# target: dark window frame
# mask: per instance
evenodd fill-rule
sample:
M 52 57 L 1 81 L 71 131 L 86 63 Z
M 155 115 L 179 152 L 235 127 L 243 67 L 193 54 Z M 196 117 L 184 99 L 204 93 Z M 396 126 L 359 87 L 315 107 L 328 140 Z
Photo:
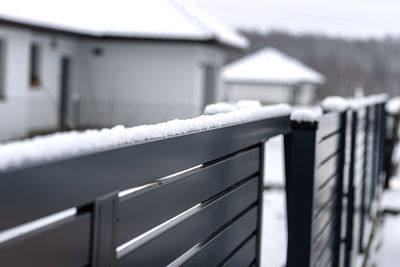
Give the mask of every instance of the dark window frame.
M 6 98 L 5 81 L 6 63 L 6 43 L 5 39 L 0 37 L 0 100 L 4 100 Z
M 30 65 L 29 63 L 30 69 L 30 77 L 29 81 L 30 83 L 30 87 L 33 88 L 37 89 L 41 84 L 41 71 L 42 55 L 42 51 L 41 47 L 39 43 L 33 42 L 30 46 Z

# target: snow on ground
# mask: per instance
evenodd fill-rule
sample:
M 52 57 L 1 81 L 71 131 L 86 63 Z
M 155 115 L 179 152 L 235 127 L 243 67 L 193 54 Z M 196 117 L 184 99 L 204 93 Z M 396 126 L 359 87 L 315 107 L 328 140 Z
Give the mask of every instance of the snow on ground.
M 265 190 L 264 197 L 263 220 L 261 258 L 261 266 L 266 267 L 281 267 L 285 265 L 286 261 L 287 234 L 286 231 L 286 209 L 285 190 L 273 189 L 271 190 Z
M 367 266 L 370 267 L 396 267 L 400 266 L 400 259 L 399 255 L 400 249 L 400 214 L 397 214 L 385 212 L 383 218 L 380 219 L 378 225 L 375 235 L 375 239 L 373 243 L 369 262 Z M 396 177 L 391 180 L 390 188 L 384 192 L 381 205 L 381 210 L 400 211 L 400 177 Z
M 283 187 L 285 183 L 284 160 L 284 150 L 283 135 L 278 136 L 274 137 L 267 141 L 265 149 L 265 166 L 264 181 L 265 185 L 270 186 L 276 186 Z
M 261 266 L 266 267 L 281 267 L 285 265 L 286 259 L 287 236 L 286 223 L 286 200 L 284 186 L 284 163 L 283 140 L 283 136 L 279 136 L 272 138 L 266 143 L 265 156 L 265 167 L 264 184 L 273 188 L 265 191 L 264 192 L 263 220 L 261 258 Z

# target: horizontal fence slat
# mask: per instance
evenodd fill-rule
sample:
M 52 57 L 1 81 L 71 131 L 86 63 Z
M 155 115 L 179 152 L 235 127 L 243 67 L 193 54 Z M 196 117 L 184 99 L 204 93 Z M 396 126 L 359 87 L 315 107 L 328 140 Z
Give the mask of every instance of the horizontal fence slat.
M 90 242 L 91 232 L 90 230 L 91 216 L 86 214 L 57 223 L 24 235 L 18 238 L 0 244 L 0 252 L 1 266 L 22 266 L 55 267 L 53 266 L 67 267 L 86 266 L 89 262 Z
M 119 205 L 119 218 L 117 234 L 117 245 L 123 243 L 158 225 L 197 204 L 233 185 L 241 180 L 254 174 L 259 171 L 259 148 L 256 148 L 239 154 L 231 158 L 224 160 L 181 180 L 166 185 L 123 202 Z
M 230 258 L 221 266 L 225 267 L 246 266 L 249 266 L 256 257 L 256 237 L 253 237 L 248 241 Z
M 318 142 L 323 139 L 332 134 L 339 131 L 340 130 L 342 125 L 341 124 L 342 120 L 341 117 L 341 113 L 331 112 L 333 113 L 327 113 L 320 117 L 318 121 L 317 140 Z
M 225 258 L 237 247 L 250 236 L 253 236 L 257 226 L 257 210 L 253 208 L 226 228 L 216 237 L 207 244 L 197 253 L 181 265 L 189 267 L 194 266 L 217 266 L 222 263 Z M 256 253 L 255 247 L 254 250 L 249 252 L 254 260 Z M 237 261 L 235 266 L 247 266 L 241 264 L 243 261 Z M 250 260 L 247 264 L 251 264 Z
M 336 191 L 336 185 L 338 177 L 335 175 L 326 183 L 322 189 L 315 192 L 314 197 L 314 210 L 315 212 L 319 211 L 322 207 L 324 207 L 329 200 L 335 197 Z
M 339 164 L 340 156 L 339 154 L 334 154 L 336 155 L 332 157 L 317 168 L 315 176 L 315 189 L 318 189 L 334 175 L 337 173 Z
M 324 231 L 318 240 L 318 241 L 313 243 L 312 246 L 313 247 L 311 255 L 311 266 L 315 264 L 317 260 L 321 258 L 324 253 L 329 249 L 333 250 L 334 243 L 335 237 L 334 228 L 335 224 L 329 224 L 327 228 L 326 227 Z
M 117 266 L 164 266 L 169 264 L 192 247 L 204 241 L 207 237 L 234 218 L 253 205 L 257 200 L 257 195 L 259 182 L 259 178 L 255 178 L 226 194 L 187 219 L 171 228 L 125 256 L 117 261 Z
M 336 153 L 340 148 L 340 133 L 337 133 L 333 135 L 324 140 L 316 146 L 316 163 L 317 167 L 319 165 L 330 156 Z
M 333 249 L 329 248 L 330 249 L 327 249 L 315 263 L 313 266 L 314 267 L 328 267 L 333 266 Z
M 140 144 L 130 145 L 120 148 L 32 166 L 0 173 L 0 214 L 9 214 L 0 220 L 0 231 L 73 207 L 89 204 L 96 198 L 116 190 L 120 191 L 145 184 L 155 179 L 169 175 L 227 155 L 259 143 L 267 138 L 290 132 L 290 121 L 288 116 L 273 118 L 219 128 Z
M 318 217 L 313 222 L 313 234 L 312 238 L 314 241 L 320 238 L 321 234 L 325 231 L 329 224 L 335 224 L 336 214 L 335 210 L 337 205 L 336 204 L 337 199 L 335 198 Z

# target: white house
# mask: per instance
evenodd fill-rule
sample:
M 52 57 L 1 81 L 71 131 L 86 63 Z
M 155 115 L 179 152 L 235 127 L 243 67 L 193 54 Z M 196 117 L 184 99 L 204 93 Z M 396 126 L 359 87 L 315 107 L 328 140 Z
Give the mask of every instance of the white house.
M 67 1 L 37 0 L 0 0 L 0 140 L 23 137 L 30 132 L 57 128 L 61 126 L 78 127 L 95 127 L 122 124 L 130 126 L 139 124 L 160 122 L 168 119 L 189 117 L 199 114 L 206 103 L 222 100 L 223 95 L 220 73 L 225 56 L 225 48 L 240 49 L 247 46 L 247 40 L 219 23 L 189 2 L 177 0 L 71 0 Z
M 225 85 L 225 100 L 232 101 L 245 98 L 259 100 L 264 103 L 276 103 L 285 102 L 302 105 L 309 104 L 315 100 L 316 92 L 319 86 L 324 83 L 325 77 L 320 73 L 314 70 L 295 59 L 274 48 L 268 47 L 262 49 L 237 60 L 225 66 L 223 70 L 223 78 Z

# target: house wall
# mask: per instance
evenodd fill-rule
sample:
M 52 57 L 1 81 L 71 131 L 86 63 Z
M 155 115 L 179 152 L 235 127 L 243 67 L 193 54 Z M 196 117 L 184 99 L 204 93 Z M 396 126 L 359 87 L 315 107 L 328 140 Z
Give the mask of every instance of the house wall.
M 34 32 L 28 29 L 6 26 L 2 25 L 0 28 L 0 38 L 5 41 L 5 63 L 4 67 L 5 87 L 5 99 L 0 101 L 0 123 L 2 126 L 0 132 L 0 141 L 26 137 L 30 133 L 36 131 L 56 129 L 59 125 L 60 71 L 60 62 L 63 55 L 68 55 L 72 57 L 73 64 L 78 64 L 78 62 L 73 62 L 77 55 L 78 43 L 76 39 L 42 33 Z M 37 43 L 40 48 L 40 84 L 36 87 L 32 87 L 30 83 L 30 47 L 32 43 Z M 77 73 L 73 73 L 71 79 L 71 87 L 77 87 Z
M 0 141 L 1 141 L 13 138 L 22 138 L 28 133 L 27 118 L 26 116 L 28 111 L 27 100 L 27 87 L 28 79 L 25 74 L 28 68 L 27 60 L 28 54 L 24 44 L 29 40 L 29 36 L 24 31 L 12 29 L 5 27 L 0 27 L 0 37 L 4 42 L 5 46 L 4 57 L 4 70 L 4 80 L 5 98 L 0 100 Z
M 39 44 L 41 51 L 41 60 L 40 65 L 41 81 L 39 87 L 32 87 L 28 85 L 28 125 L 30 131 L 37 131 L 51 129 L 55 129 L 59 126 L 60 108 L 60 97 L 61 65 L 61 60 L 63 56 L 68 56 L 71 60 L 71 64 L 70 91 L 78 90 L 78 76 L 78 71 L 79 60 L 77 60 L 78 48 L 79 43 L 77 39 L 69 38 L 62 36 L 54 36 L 42 33 L 31 33 L 30 38 L 30 42 L 26 44 L 28 50 L 32 42 Z M 74 118 L 71 116 L 73 111 L 65 115 L 70 117 L 71 123 L 74 124 Z M 25 75 L 29 76 L 29 72 Z
M 200 114 L 203 107 L 203 101 L 205 65 L 210 64 L 217 65 L 218 71 L 223 61 L 223 54 L 219 49 L 205 46 L 185 43 L 109 41 L 85 41 L 81 47 L 80 53 L 83 69 L 80 76 L 81 100 L 81 123 L 85 125 L 108 126 L 119 124 L 130 126 L 144 124 L 155 123 L 177 118 L 189 118 Z M 221 99 L 221 80 L 217 79 L 215 100 Z M 93 54 L 96 50 L 101 51 L 100 55 Z
M 61 62 L 62 56 L 69 56 L 71 60 L 71 68 L 70 91 L 68 95 L 69 107 L 68 116 L 72 126 L 112 126 L 117 124 L 134 125 L 155 123 L 177 118 L 189 118 L 200 114 L 204 106 L 205 66 L 215 66 L 215 90 L 214 101 L 222 101 L 223 94 L 220 72 L 225 57 L 222 49 L 212 45 L 188 43 L 98 40 L 87 38 L 80 38 L 34 31 L 24 28 L 0 25 L 0 36 L 6 43 L 5 81 L 6 98 L 0 101 L 0 141 L 26 137 L 31 132 L 53 130 L 59 128 Z M 33 88 L 30 84 L 30 47 L 33 42 L 40 45 L 40 66 L 41 80 L 39 86 Z M 73 101 L 72 95 L 80 95 L 79 101 Z M 96 56 L 93 51 L 99 48 L 103 52 Z

